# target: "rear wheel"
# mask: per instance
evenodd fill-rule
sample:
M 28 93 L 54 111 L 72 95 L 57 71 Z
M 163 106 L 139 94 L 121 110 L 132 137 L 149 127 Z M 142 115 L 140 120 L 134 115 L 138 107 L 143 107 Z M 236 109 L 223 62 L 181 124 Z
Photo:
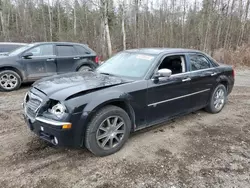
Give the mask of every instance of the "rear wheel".
M 227 98 L 227 92 L 226 88 L 223 84 L 219 84 L 214 90 L 211 97 L 210 96 L 210 100 L 208 106 L 204 109 L 207 109 L 205 110 L 211 113 L 216 113 L 220 112 L 223 108 L 226 102 Z
M 121 149 L 127 140 L 129 136 L 131 128 L 131 122 L 129 117 L 127 113 L 122 109 L 118 107 L 114 106 L 106 106 L 97 112 L 94 116 L 91 121 L 88 125 L 85 136 L 85 146 L 94 154 L 98 156 L 104 156 L 112 154 L 116 152 Z
M 86 66 L 81 66 L 78 70 L 78 72 L 85 72 L 93 70 L 90 66 L 88 66 L 84 65 Z
M 19 75 L 19 73 L 18 75 L 15 71 L 9 70 L 5 70 L 0 72 L 0 89 L 4 91 L 11 91 L 15 90 L 19 88 L 21 84 L 21 79 Z

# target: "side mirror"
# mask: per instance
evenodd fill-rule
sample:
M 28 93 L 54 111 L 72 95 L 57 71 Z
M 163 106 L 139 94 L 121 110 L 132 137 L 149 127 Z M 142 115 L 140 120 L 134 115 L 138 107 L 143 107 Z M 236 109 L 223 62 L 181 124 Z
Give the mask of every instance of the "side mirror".
M 172 75 L 172 71 L 169 69 L 162 69 L 158 70 L 154 77 L 156 78 L 167 77 L 167 78 L 171 76 Z
M 33 57 L 33 53 L 29 52 L 25 52 L 27 53 L 24 53 L 22 57 L 26 59 L 31 57 L 32 55 Z

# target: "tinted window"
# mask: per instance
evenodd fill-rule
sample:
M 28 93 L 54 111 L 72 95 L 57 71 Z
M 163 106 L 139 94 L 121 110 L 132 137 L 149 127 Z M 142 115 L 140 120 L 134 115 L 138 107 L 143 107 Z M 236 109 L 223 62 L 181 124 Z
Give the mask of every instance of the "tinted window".
M 206 69 L 211 67 L 211 63 L 203 56 L 201 55 L 190 55 L 190 60 L 191 70 L 193 71 L 197 70 Z
M 83 47 L 81 46 L 75 46 L 77 50 L 78 54 L 83 55 L 90 53 Z
M 54 55 L 53 50 L 53 45 L 49 44 L 47 45 L 41 45 L 33 48 L 27 51 L 27 52 L 31 52 L 33 55 L 34 56 L 43 56 Z
M 26 50 L 33 47 L 35 44 L 30 44 L 28 45 L 27 45 L 20 47 L 13 51 L 8 54 L 10 56 L 14 56 L 24 52 Z
M 77 53 L 74 47 L 72 46 L 57 46 L 58 57 L 59 56 L 72 56 L 77 55 Z

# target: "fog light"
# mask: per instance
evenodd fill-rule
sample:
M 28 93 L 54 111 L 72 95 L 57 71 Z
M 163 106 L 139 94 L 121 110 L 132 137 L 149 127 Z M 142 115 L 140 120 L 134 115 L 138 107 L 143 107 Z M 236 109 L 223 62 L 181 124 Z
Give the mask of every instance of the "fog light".
M 71 129 L 72 125 L 73 124 L 64 124 L 62 127 L 62 129 Z

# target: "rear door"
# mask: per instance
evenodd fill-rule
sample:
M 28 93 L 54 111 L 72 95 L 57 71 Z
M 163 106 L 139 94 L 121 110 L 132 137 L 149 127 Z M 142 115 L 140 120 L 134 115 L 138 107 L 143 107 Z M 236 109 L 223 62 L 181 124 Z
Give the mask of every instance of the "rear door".
M 21 57 L 21 61 L 26 71 L 25 70 L 28 79 L 31 80 L 35 80 L 39 79 L 43 77 L 50 76 L 57 74 L 56 71 L 55 54 L 54 45 L 52 44 L 43 44 L 34 47 L 24 52 L 25 53 L 32 53 L 33 55 L 28 58 L 25 58 Z
M 210 93 L 212 92 L 213 88 L 213 87 L 216 83 L 217 74 L 217 70 L 209 59 L 209 58 L 204 55 L 204 54 L 198 53 L 192 53 L 188 55 L 188 59 L 190 72 L 190 76 L 191 80 L 190 83 L 190 87 L 191 93 L 195 94 L 191 97 L 191 108 L 194 109 L 198 109 L 206 106 L 207 103 L 209 99 Z
M 62 73 L 70 72 L 74 72 L 76 69 L 75 65 L 78 60 L 80 60 L 80 56 L 79 56 L 77 51 L 75 47 L 72 45 L 56 45 L 56 49 L 57 57 L 56 56 L 57 62 L 57 71 L 59 74 Z

